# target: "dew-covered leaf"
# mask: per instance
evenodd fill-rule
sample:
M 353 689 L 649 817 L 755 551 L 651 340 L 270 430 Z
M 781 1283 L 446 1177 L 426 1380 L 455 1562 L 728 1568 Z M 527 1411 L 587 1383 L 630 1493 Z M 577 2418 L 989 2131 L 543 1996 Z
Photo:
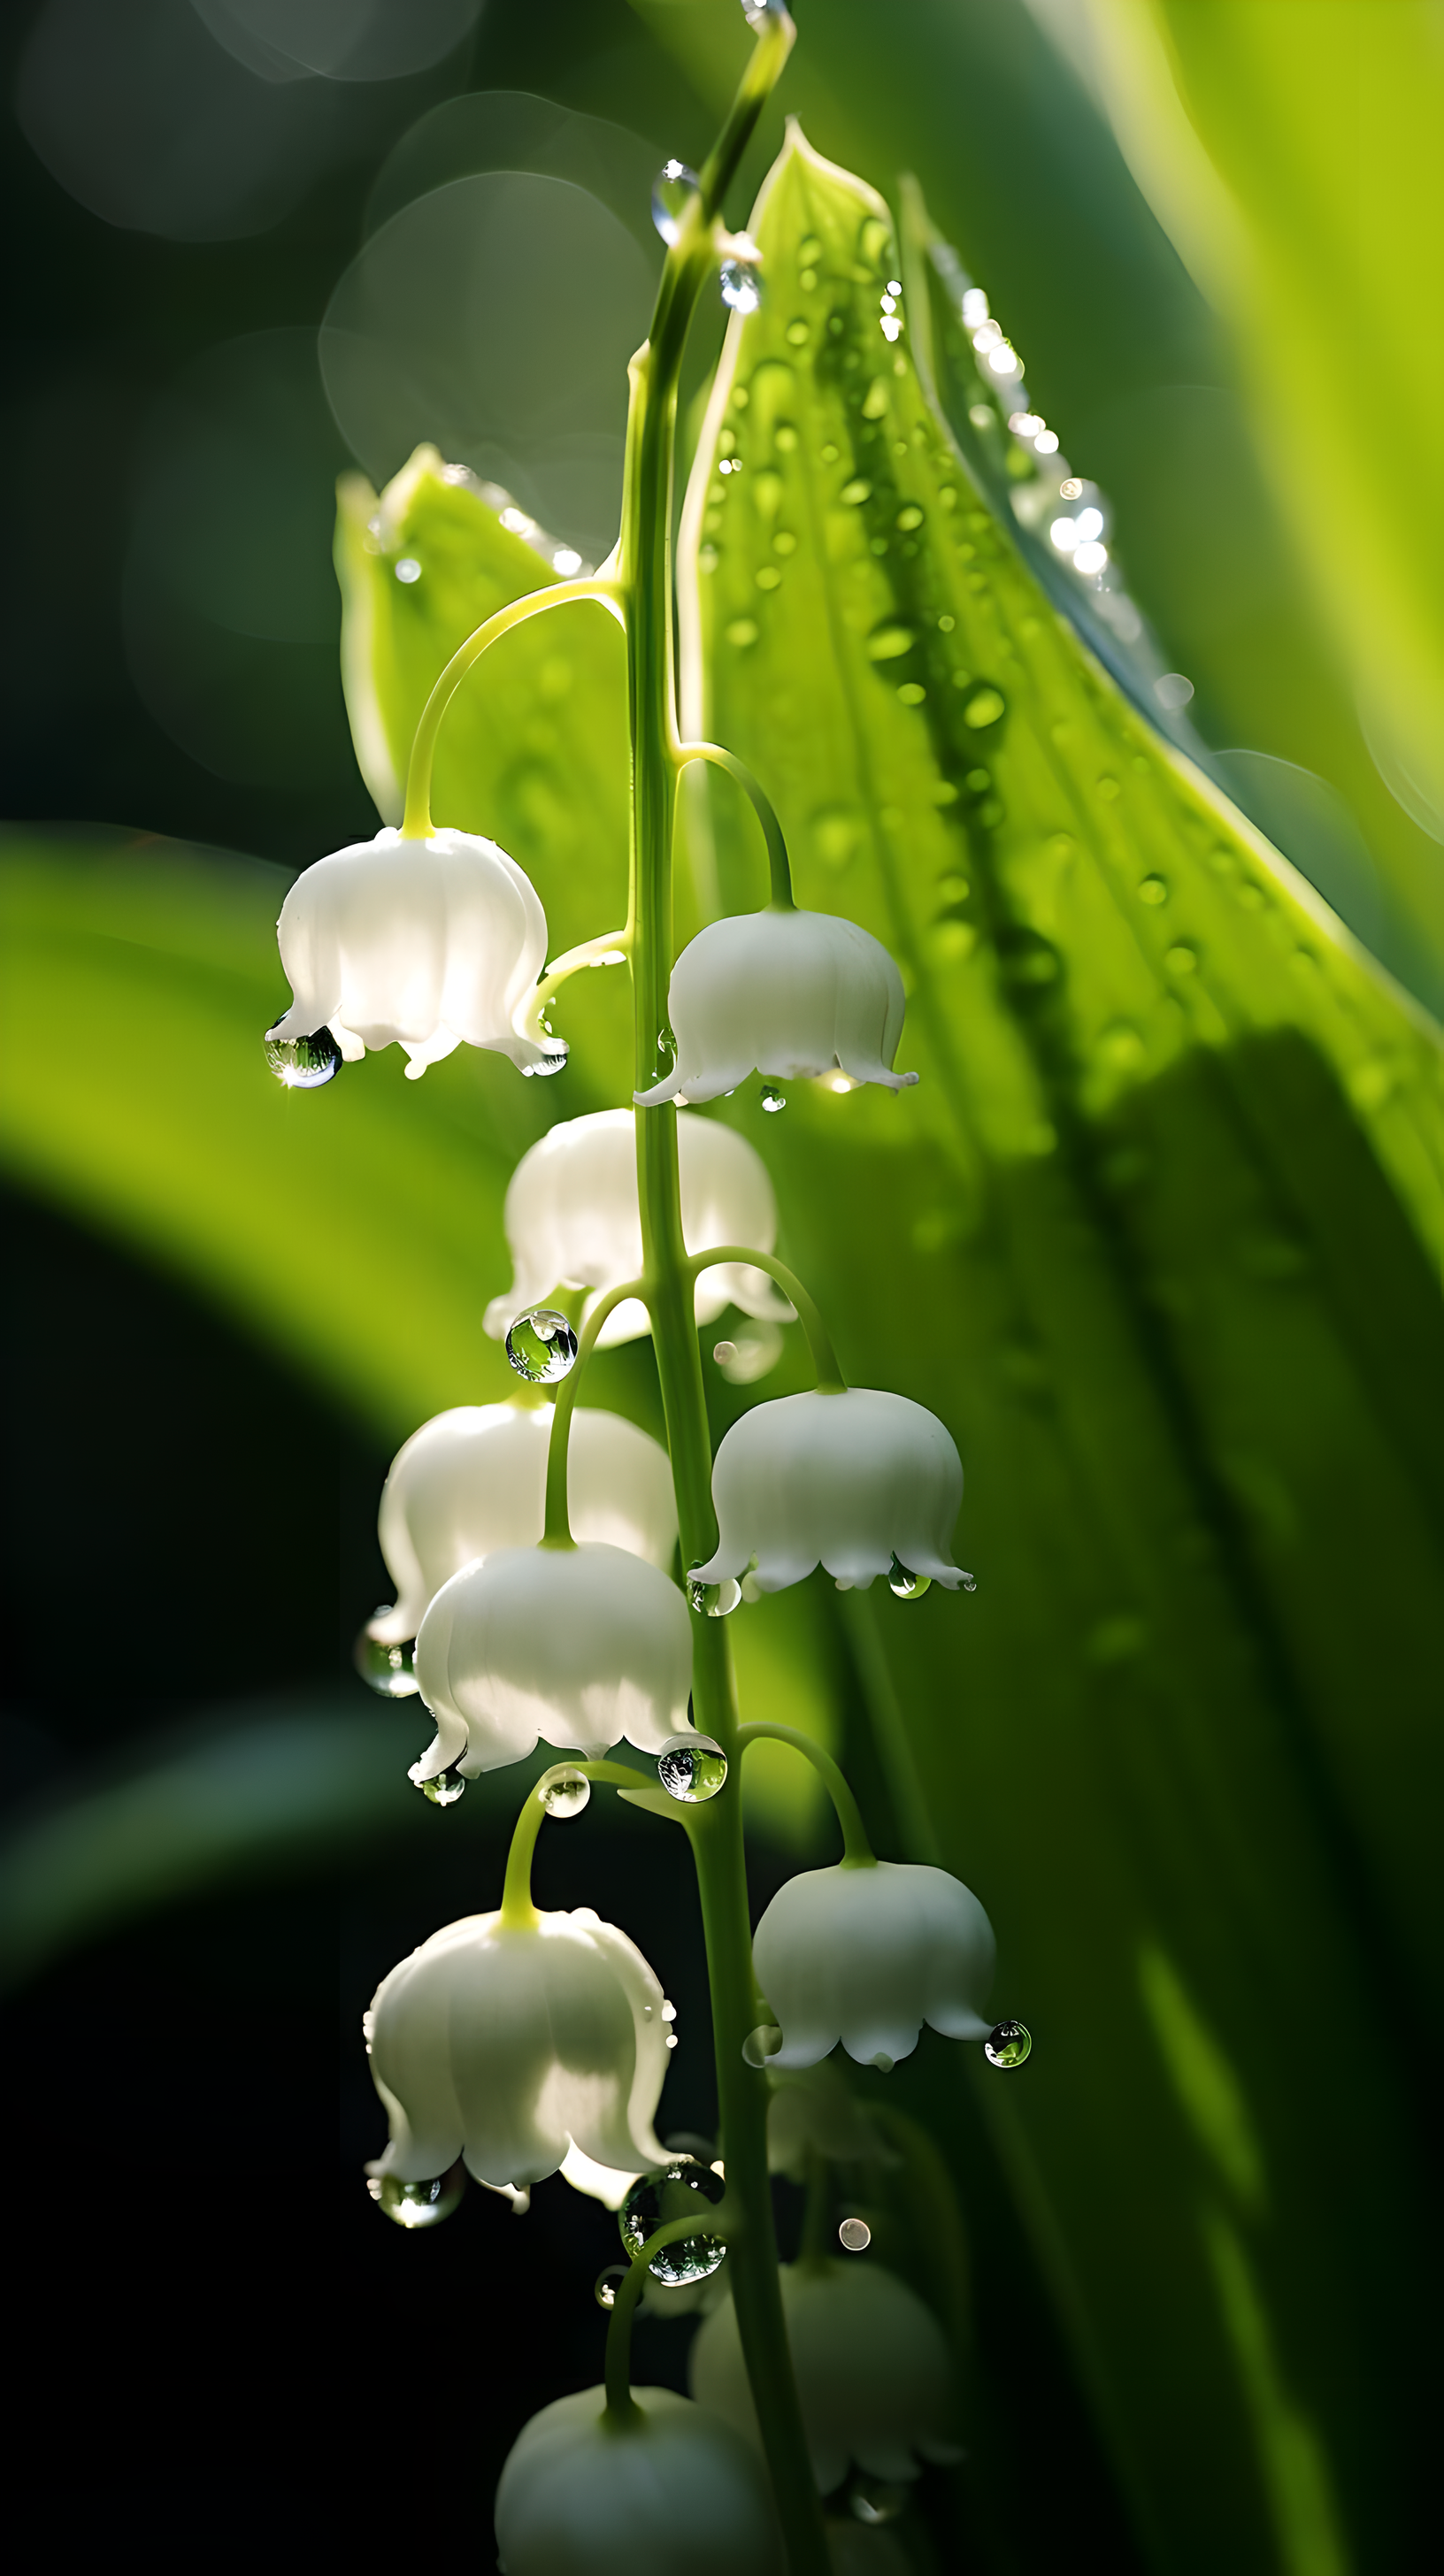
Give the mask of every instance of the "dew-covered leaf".
M 941 317 L 903 280 L 887 208 L 793 135 L 752 220 L 768 289 L 762 312 L 733 326 L 685 509 L 686 725 L 728 743 L 757 769 L 789 832 L 800 901 L 859 920 L 893 950 L 911 996 L 899 1061 L 923 1077 L 902 1099 L 793 1083 L 785 1116 L 763 1119 L 755 1088 L 730 1110 L 774 1166 L 790 1254 L 826 1302 L 849 1373 L 928 1401 L 958 1435 L 970 1481 L 959 1545 L 979 1592 L 869 1609 L 859 1681 L 893 1723 L 885 1736 L 897 1797 L 994 1912 L 1002 1958 L 995 2007 L 1028 2020 L 1037 2043 L 1026 2073 L 980 2081 L 1139 2511 L 1168 2565 L 1344 2568 L 1375 2513 L 1403 2408 L 1386 2363 L 1361 2391 L 1353 2356 L 1391 2351 L 1400 2314 L 1366 2229 L 1338 2224 L 1361 2173 L 1409 2204 L 1417 2170 L 1409 2104 L 1410 2016 L 1437 1987 L 1438 1912 L 1425 1816 L 1437 1773 L 1435 1610 L 1441 1576 L 1439 1255 L 1444 1245 L 1444 1096 L 1437 1036 L 1284 861 L 1129 705 L 1039 586 L 930 402 L 918 367 Z M 708 782 L 709 841 L 692 810 L 694 865 L 726 909 L 763 898 L 757 850 L 725 789 Z

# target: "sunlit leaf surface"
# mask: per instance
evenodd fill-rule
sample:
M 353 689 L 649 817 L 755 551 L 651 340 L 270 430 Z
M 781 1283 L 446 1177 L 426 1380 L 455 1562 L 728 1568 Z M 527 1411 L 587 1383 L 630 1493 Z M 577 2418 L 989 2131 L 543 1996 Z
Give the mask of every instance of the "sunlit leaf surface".
M 849 914 L 894 949 L 912 994 L 900 1059 L 924 1078 L 903 1100 L 794 1084 L 784 1117 L 736 1107 L 775 1165 L 795 1258 L 836 1313 L 844 1366 L 934 1404 L 958 1435 L 971 1482 L 960 1541 L 979 1593 L 869 1611 L 875 1686 L 890 1680 L 910 1754 L 901 1796 L 996 1914 L 1002 1957 L 997 2004 L 1033 2021 L 1039 2042 L 1026 2077 L 981 2079 L 1144 2520 L 1168 2565 L 1335 2568 L 1369 2561 L 1404 2397 L 1390 2370 L 1402 2321 L 1365 2226 L 1339 2223 L 1363 2174 L 1410 2206 L 1416 2171 L 1408 2102 L 1412 2024 L 1438 1954 L 1425 1795 L 1436 1762 L 1440 1352 L 1441 1094 L 1437 1038 L 1286 865 L 1130 710 L 1036 587 L 923 394 L 914 347 L 959 321 L 920 302 L 897 331 L 898 254 L 884 206 L 793 138 L 756 214 L 768 300 L 733 331 L 690 493 L 685 528 L 696 575 L 688 715 L 755 765 L 783 812 L 802 901 Z M 708 788 L 722 905 L 761 900 L 758 856 L 723 794 Z M 1214 2475 L 1198 2490 L 1198 2420 L 1207 2420 Z

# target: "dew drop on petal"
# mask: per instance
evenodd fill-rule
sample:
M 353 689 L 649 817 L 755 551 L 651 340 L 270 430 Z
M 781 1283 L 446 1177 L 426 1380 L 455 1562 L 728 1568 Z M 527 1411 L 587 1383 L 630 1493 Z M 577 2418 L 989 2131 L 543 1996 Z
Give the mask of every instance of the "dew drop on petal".
M 879 2051 L 873 2055 L 870 2062 L 877 2070 L 885 2074 L 892 2072 L 896 2061 L 886 2052 Z
M 742 2046 L 742 2054 L 746 2063 L 756 2069 L 764 2069 L 783 2044 L 783 2032 L 776 2024 L 762 2024 L 749 2033 Z
M 1032 2045 L 1031 2034 L 1020 2021 L 1010 2019 L 996 2024 L 984 2044 L 984 2054 L 991 2065 L 1006 2070 L 1021 2066 L 1029 2056 Z
M 678 1803 L 705 1803 L 720 1792 L 728 1777 L 728 1762 L 720 1746 L 710 1736 L 689 1732 L 670 1739 L 658 1756 L 658 1775 L 665 1792 Z
M 557 1819 L 569 1819 L 583 1811 L 591 1798 L 591 1783 L 581 1771 L 564 1771 L 547 1783 L 540 1794 L 548 1815 Z
M 629 2276 L 630 2266 L 614 2265 L 605 2268 L 597 2277 L 594 2287 L 594 2297 L 599 2307 L 609 2312 L 614 2308 L 619 2291 Z
M 505 1350 L 513 1370 L 529 1384 L 551 1383 L 567 1375 L 576 1359 L 579 1339 L 567 1317 L 556 1310 L 538 1308 L 529 1310 L 517 1318 L 506 1335 Z
M 977 1588 L 976 1577 L 970 1572 L 963 1570 L 960 1577 L 962 1589 L 970 1594 L 975 1592 Z
M 430 1778 L 420 1778 L 420 1763 L 409 1769 L 408 1776 L 430 1802 L 444 1808 L 458 1802 L 465 1792 L 467 1782 L 460 1772 L 452 1768 L 447 1768 Z
M 786 1107 L 786 1096 L 772 1085 L 764 1084 L 762 1088 L 761 1103 L 763 1110 L 773 1115 Z
M 671 158 L 663 165 L 653 184 L 651 209 L 654 226 L 664 243 L 670 247 L 677 240 L 687 209 L 698 194 L 699 182 L 696 172 L 679 159 Z
M 695 1614 L 716 1617 L 729 1616 L 742 1599 L 741 1585 L 734 1578 L 725 1577 L 715 1586 L 697 1580 L 695 1573 L 689 1573 L 687 1587 L 690 1605 Z
M 353 1658 L 357 1673 L 382 1698 L 403 1699 L 417 1694 L 419 1687 L 414 1670 L 414 1640 L 392 1643 L 376 1640 L 363 1628 L 354 1643 Z
M 871 2229 L 865 2220 L 856 2216 L 849 2216 L 842 2221 L 838 2229 L 839 2242 L 845 2250 L 851 2253 L 860 2253 L 866 2250 L 871 2242 Z
M 888 1578 L 890 1589 L 894 1596 L 903 1600 L 912 1600 L 922 1597 L 931 1587 L 931 1578 L 916 1575 L 901 1562 L 894 1553 Z
M 322 1087 L 334 1079 L 342 1063 L 341 1051 L 330 1029 L 324 1027 L 309 1035 L 285 1039 L 267 1039 L 265 1043 L 266 1064 L 273 1075 L 286 1088 L 308 1090 Z
M 426 2228 L 439 2223 L 455 2211 L 463 2196 L 467 2179 L 465 2164 L 459 2159 L 440 2178 L 406 2183 L 391 2173 L 372 2174 L 366 2179 L 369 2196 L 394 2223 L 406 2229 Z
M 648 2238 L 660 2227 L 722 2201 L 726 2183 L 699 2159 L 681 2155 L 656 2172 L 641 2177 L 628 2192 L 617 2215 L 624 2249 L 634 2258 L 641 2253 Z M 680 2238 L 656 2250 L 647 2267 L 654 2278 L 671 2285 L 705 2279 L 718 2269 L 727 2251 L 723 2240 L 700 2229 L 697 2235 Z

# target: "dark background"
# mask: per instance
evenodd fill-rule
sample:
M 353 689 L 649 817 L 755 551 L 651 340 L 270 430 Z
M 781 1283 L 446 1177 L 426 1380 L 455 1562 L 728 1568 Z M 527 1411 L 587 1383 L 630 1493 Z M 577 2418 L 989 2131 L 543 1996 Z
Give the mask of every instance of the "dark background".
M 300 2556 L 348 2513 L 359 2546 L 489 2549 L 487 2502 L 505 2448 L 536 2405 L 599 2376 L 604 2325 L 590 2282 L 617 2251 L 613 2220 L 557 2182 L 541 2188 L 526 2222 L 477 2189 L 433 2235 L 403 2235 L 370 2206 L 359 2169 L 385 2136 L 361 2055 L 358 2019 L 380 1973 L 442 1920 L 496 1901 L 505 1821 L 479 1797 L 400 1844 L 370 1842 L 175 1906 L 55 1965 L 8 2006 L 12 2262 L 29 2287 L 25 2388 L 48 2465 L 27 2506 L 45 2560 L 124 2535 L 160 2563 Z M 665 151 L 700 160 L 713 120 L 620 0 L 538 6 L 495 0 L 464 49 L 423 76 L 376 86 L 321 173 L 281 222 L 245 240 L 179 243 L 104 223 L 63 191 L 10 123 L 2 177 L 9 277 L 5 813 L 121 824 L 300 863 L 375 826 L 349 747 L 331 632 L 297 644 L 284 686 L 305 704 L 306 743 L 238 775 L 205 763 L 162 722 L 135 681 L 137 607 L 165 622 L 144 582 L 170 392 L 218 346 L 255 331 L 313 332 L 356 242 L 365 195 L 390 144 L 435 100 L 470 86 L 527 87 L 639 128 Z M 257 1701 L 357 1694 L 349 1642 L 386 1585 L 373 1519 L 387 1458 L 360 1429 L 178 1287 L 51 1210 L 12 1193 L 5 1199 L 6 1558 L 13 1598 L 3 1740 L 3 1791 L 19 1821 L 182 1728 Z M 953 2062 L 935 2041 L 895 2081 L 954 2149 L 975 2261 L 977 2336 L 968 2468 L 932 2504 L 940 2564 L 1128 2569 L 1133 2548 L 1034 2265 Z M 642 1872 L 634 1827 L 607 1822 L 598 1799 L 586 1819 L 541 1840 L 539 1901 L 590 1904 L 621 1921 L 665 1977 L 684 2030 L 661 2132 L 713 2125 L 699 1931 L 682 1837 L 650 1833 Z M 324 564 L 340 442 L 321 417 L 289 544 Z M 684 2384 L 686 2326 L 642 2324 L 637 2376 Z M 848 1755 L 883 1851 L 897 1848 L 880 1782 L 858 1728 Z M 1058 396 L 1098 401 L 1066 330 L 1054 340 Z M 332 2254 L 338 1948 L 342 2117 L 339 2263 Z M 3 24 L 5 98 L 38 10 L 14 6 Z M 754 1864 L 758 1909 L 790 1863 L 764 1849 Z

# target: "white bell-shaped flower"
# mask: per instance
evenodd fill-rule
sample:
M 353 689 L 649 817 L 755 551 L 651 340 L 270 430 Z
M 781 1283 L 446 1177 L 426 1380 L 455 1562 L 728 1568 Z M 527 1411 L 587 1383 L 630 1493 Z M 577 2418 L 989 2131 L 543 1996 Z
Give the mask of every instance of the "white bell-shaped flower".
M 692 1675 L 692 1631 L 682 1594 L 653 1563 L 614 1546 L 587 1544 L 572 1548 L 506 1548 L 456 1574 L 436 1592 L 416 1637 L 415 1670 L 419 1688 L 437 1723 L 437 1738 L 412 1775 L 420 1782 L 454 1766 L 469 1777 L 525 1758 L 539 1740 L 597 1758 L 622 1738 L 653 1755 L 686 1726 Z
M 497 1405 L 453 1408 L 421 1426 L 397 1453 L 383 1489 L 378 1519 L 381 1550 L 396 1587 L 396 1603 L 370 1620 L 367 1633 L 381 1643 L 396 1644 L 414 1637 L 432 1597 L 462 1567 L 505 1548 L 537 1546 L 543 1534 L 551 1406 Z M 670 1461 L 661 1446 L 632 1423 L 605 1410 L 578 1407 L 571 1418 L 568 1453 L 568 1508 L 574 1537 L 623 1549 L 667 1570 L 672 1564 L 678 1530 Z
M 781 2266 L 782 2300 L 808 2451 L 819 2491 L 828 2495 L 852 2466 L 889 2481 L 914 2479 L 922 2461 L 955 2461 L 961 2454 L 951 2435 L 955 2402 L 948 2350 L 938 2321 L 910 2287 L 871 2257 Z M 760 2439 L 733 2306 L 730 2299 L 704 2320 L 690 2349 L 689 2382 L 697 2401 L 758 2443 Z
M 546 956 L 547 924 L 541 903 L 525 872 L 491 841 L 455 829 L 436 830 L 424 841 L 404 840 L 395 828 L 384 828 L 373 841 L 352 844 L 306 868 L 285 897 L 278 923 L 279 953 L 295 999 L 268 1035 L 271 1040 L 300 1039 L 328 1025 L 347 1062 L 397 1041 L 408 1056 L 407 1074 L 414 1079 L 461 1043 L 505 1053 L 523 1072 L 558 1070 L 568 1051 L 560 1040 L 539 1044 L 523 1032 L 522 1018 Z
M 828 2055 L 840 2039 L 854 2061 L 889 2067 L 914 2051 L 923 2022 L 951 2038 L 982 2039 L 992 2027 L 978 2010 L 991 1984 L 995 1958 L 994 1933 L 981 1903 L 961 1881 L 933 1866 L 877 1862 L 867 1865 L 845 1863 L 800 1874 L 783 1884 L 762 1915 L 752 1944 L 756 1973 L 784 2039 L 769 2062 L 781 2068 L 810 2067 Z
M 742 1416 L 723 1437 L 713 1466 L 713 1497 L 719 1525 L 719 1547 L 697 1577 L 708 1584 L 748 1572 L 758 1592 L 778 1591 L 806 1577 L 820 1562 L 842 1587 L 863 1588 L 896 1565 L 919 1580 L 936 1580 L 951 1589 L 968 1580 L 948 1553 L 962 1495 L 962 1470 L 955 1444 L 941 1422 L 924 1407 L 893 1393 L 864 1389 L 818 1390 L 762 1403 Z
M 633 1111 L 617 1108 L 559 1124 L 526 1153 L 511 1177 L 503 1217 L 515 1273 L 513 1286 L 489 1303 L 484 1320 L 486 1333 L 501 1339 L 519 1314 L 548 1298 L 559 1286 L 604 1291 L 640 1274 L 643 1266 Z M 689 1251 L 734 1242 L 772 1252 L 777 1234 L 777 1206 L 766 1166 L 746 1139 L 718 1122 L 683 1117 L 677 1136 L 684 1238 Z M 734 1265 L 702 1273 L 694 1291 L 697 1322 L 709 1322 L 730 1302 L 753 1316 L 790 1317 L 791 1310 L 765 1274 L 750 1266 Z M 642 1302 L 630 1299 L 614 1309 L 599 1334 L 600 1346 L 618 1344 L 650 1330 Z
M 766 2473 L 755 2449 L 728 2424 L 670 2389 L 634 2386 L 631 2397 L 646 2419 L 639 2427 L 618 2431 L 604 2421 L 605 2392 L 598 2386 L 554 2401 L 525 2425 L 502 2470 L 496 2496 L 495 2527 L 500 2562 L 511 2576 L 667 2576 L 783 2576 L 784 2560 Z
M 466 1918 L 438 1931 L 386 1975 L 364 2020 L 373 2080 L 390 2117 L 390 2143 L 369 2171 L 415 2182 L 443 2175 L 460 2155 L 477 2181 L 518 2192 L 561 2169 L 574 2147 L 593 2164 L 634 2176 L 667 2160 L 652 2125 L 668 2061 L 662 1987 L 639 1950 L 622 1931 L 581 1909 L 541 1915 L 528 1925 L 507 1924 L 498 1912 Z
M 845 919 L 816 912 L 769 909 L 720 919 L 700 932 L 676 960 L 669 991 L 669 1018 L 677 1040 L 679 1060 L 669 1078 L 636 1099 L 647 1107 L 683 1094 L 689 1102 L 704 1102 L 734 1089 L 754 1070 L 775 1078 L 818 1076 L 837 1070 L 855 1083 L 874 1082 L 895 1091 L 917 1082 L 916 1073 L 897 1074 L 891 1068 L 904 1021 L 905 1001 L 900 972 L 890 955 L 869 933 Z

